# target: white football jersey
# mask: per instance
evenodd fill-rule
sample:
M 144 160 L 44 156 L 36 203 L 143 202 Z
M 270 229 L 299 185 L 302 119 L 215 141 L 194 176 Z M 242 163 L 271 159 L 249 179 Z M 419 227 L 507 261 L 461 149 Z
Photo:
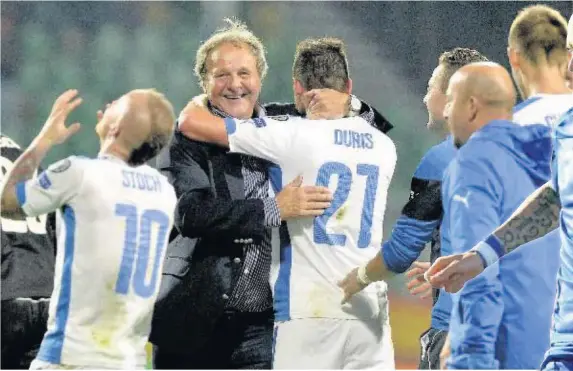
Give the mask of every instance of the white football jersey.
M 119 159 L 109 156 L 103 156 L 96 159 L 71 157 L 54 164 L 36 178 L 16 185 L 18 200 L 27 215 L 34 216 L 58 209 L 57 230 L 57 253 L 53 293 L 51 297 L 48 326 L 37 357 L 41 361 L 56 364 L 124 369 L 143 368 L 146 362 L 145 346 L 150 332 L 152 314 L 159 287 L 168 238 L 172 227 L 176 198 L 174 189 L 158 171 L 148 166 L 131 167 Z
M 513 121 L 522 126 L 534 124 L 541 124 L 549 126 L 554 129 L 557 121 L 561 116 L 573 106 L 573 94 L 537 94 L 530 97 L 514 107 L 513 114 Z
M 389 185 L 393 174 L 397 158 L 395 146 L 391 139 L 359 117 L 336 120 L 311 120 L 286 116 L 279 119 L 261 118 L 245 121 L 226 119 L 230 151 L 251 155 L 268 160 L 280 166 L 280 171 L 271 171 L 271 175 L 279 173 L 281 188 L 299 175 L 303 175 L 303 185 L 315 185 L 328 187 L 333 195 L 333 202 L 321 217 L 293 219 L 287 222 L 288 232 L 281 228 L 280 237 L 279 251 L 273 248 L 273 263 L 271 271 L 271 284 L 274 289 L 276 321 L 294 318 L 324 317 L 337 318 L 373 318 L 379 315 L 378 295 L 382 295 L 387 288 L 385 283 L 374 284 L 352 298 L 349 304 L 341 305 L 342 291 L 337 284 L 350 270 L 365 263 L 379 252 L 383 238 L 383 222 Z

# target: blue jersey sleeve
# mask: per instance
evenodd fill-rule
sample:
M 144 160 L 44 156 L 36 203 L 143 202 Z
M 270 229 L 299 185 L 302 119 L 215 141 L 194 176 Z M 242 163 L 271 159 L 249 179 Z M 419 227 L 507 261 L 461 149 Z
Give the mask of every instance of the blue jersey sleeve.
M 450 223 L 450 230 L 453 253 L 465 253 L 485 237 L 500 224 L 500 206 L 503 195 L 503 191 L 501 179 L 490 159 L 496 159 L 496 146 L 483 150 L 487 157 L 474 153 L 457 160 L 453 177 L 452 186 L 444 197 Z M 483 274 L 468 282 L 460 293 L 452 296 L 453 305 L 450 326 L 451 355 L 448 367 L 458 369 L 484 369 L 499 368 L 495 355 L 495 344 L 503 313 L 503 301 L 501 295 L 501 284 L 498 274 L 498 264 L 488 268 L 487 274 Z
M 388 269 L 396 273 L 402 273 L 417 259 L 427 243 L 432 242 L 432 238 L 441 221 L 443 215 L 441 193 L 441 182 L 443 173 L 455 155 L 455 149 L 450 138 L 431 148 L 422 159 L 415 172 L 411 182 L 410 199 L 404 207 L 401 215 L 394 226 L 389 240 L 383 244 L 381 255 Z
M 427 243 L 431 241 L 434 230 L 438 227 L 442 216 L 441 194 L 441 181 L 424 180 L 413 177 L 410 199 L 403 209 L 402 214 L 398 219 L 393 229 L 389 240 L 383 244 L 382 251 L 382 256 L 388 269 L 396 273 L 402 273 L 416 260 Z

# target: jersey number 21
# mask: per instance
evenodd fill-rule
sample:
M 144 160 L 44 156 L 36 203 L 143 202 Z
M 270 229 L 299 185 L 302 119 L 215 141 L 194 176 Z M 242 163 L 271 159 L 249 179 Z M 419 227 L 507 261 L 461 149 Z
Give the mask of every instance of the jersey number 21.
M 326 225 L 328 221 L 346 201 L 349 195 L 352 183 L 353 173 L 351 169 L 343 163 L 337 162 L 327 162 L 319 168 L 316 184 L 318 186 L 328 187 L 331 178 L 334 174 L 338 176 L 338 183 L 333 195 L 333 199 L 330 207 L 326 209 L 323 215 L 319 216 L 314 219 L 314 242 L 320 244 L 324 244 L 340 246 L 344 246 L 346 242 L 346 236 L 343 234 L 328 234 L 326 231 Z M 371 239 L 372 218 L 378 184 L 379 172 L 379 167 L 374 165 L 366 164 L 357 164 L 356 175 L 367 177 L 360 223 L 360 230 L 357 245 L 358 248 L 365 248 L 369 246 Z

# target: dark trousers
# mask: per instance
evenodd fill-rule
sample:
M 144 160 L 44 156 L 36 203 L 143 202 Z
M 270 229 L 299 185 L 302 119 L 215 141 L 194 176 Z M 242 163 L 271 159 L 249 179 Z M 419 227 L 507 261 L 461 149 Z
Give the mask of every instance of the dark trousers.
M 46 331 L 49 309 L 49 300 L 20 299 L 14 299 L 10 300 L 3 300 L 1 304 L 1 369 L 28 369 L 31 363 L 35 358 L 44 335 Z
M 445 331 L 432 328 L 423 333 L 420 338 L 421 348 L 421 355 L 419 369 L 432 370 L 440 369 L 440 355 L 448 333 Z
M 217 324 L 212 335 L 203 348 L 196 352 L 182 353 L 177 353 L 170 350 L 154 346 L 153 359 L 155 369 L 272 369 L 273 316 L 273 312 L 270 310 L 262 313 L 249 313 L 229 312 L 225 314 Z M 185 331 L 193 331 L 193 329 L 185 329 Z

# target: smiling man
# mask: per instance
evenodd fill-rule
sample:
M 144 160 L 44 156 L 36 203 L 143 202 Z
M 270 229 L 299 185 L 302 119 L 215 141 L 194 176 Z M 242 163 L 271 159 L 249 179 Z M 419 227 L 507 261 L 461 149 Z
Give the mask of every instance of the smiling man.
M 176 214 L 176 229 L 168 251 L 161 291 L 156 307 L 151 341 L 154 345 L 154 367 L 159 368 L 214 368 L 225 369 L 248 368 L 270 368 L 272 359 L 273 317 L 273 304 L 269 279 L 271 260 L 271 229 L 290 219 L 303 216 L 321 215 L 332 197 L 324 187 L 299 187 L 300 182 L 286 186 L 273 197 L 269 197 L 269 163 L 251 157 L 228 153 L 224 148 L 191 140 L 178 130 L 168 150 L 157 164 L 170 178 L 175 187 L 179 201 Z M 199 47 L 196 57 L 195 70 L 200 85 L 208 100 L 207 107 L 216 116 L 244 119 L 283 114 L 302 115 L 293 104 L 258 105 L 262 81 L 267 71 L 264 46 L 258 38 L 242 24 L 230 21 L 229 27 L 216 32 Z M 311 91 L 314 114 L 340 116 L 360 114 L 377 121 L 377 127 L 384 131 L 392 127 L 383 117 L 347 93 L 330 90 Z M 179 130 L 187 120 L 187 110 L 179 116 Z M 217 356 L 213 356 L 211 349 L 217 349 Z

